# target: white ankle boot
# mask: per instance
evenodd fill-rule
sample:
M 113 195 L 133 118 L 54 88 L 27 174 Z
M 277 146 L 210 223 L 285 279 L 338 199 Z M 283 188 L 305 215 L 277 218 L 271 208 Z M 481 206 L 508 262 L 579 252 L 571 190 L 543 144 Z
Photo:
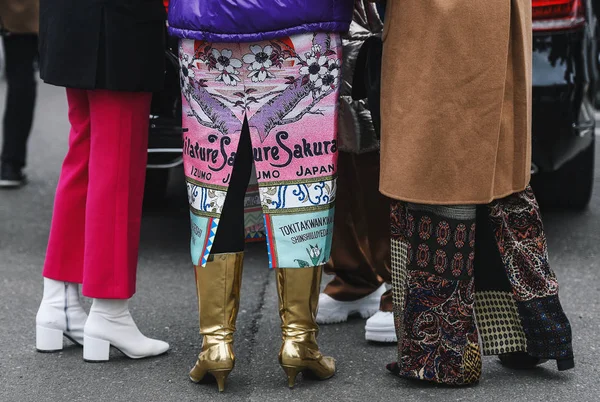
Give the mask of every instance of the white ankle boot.
M 50 352 L 62 350 L 63 346 L 63 335 L 75 343 L 82 345 L 84 336 L 83 332 L 87 317 L 85 310 L 81 307 L 79 296 L 79 285 L 75 283 L 57 281 L 52 279 L 44 278 L 43 298 L 37 313 L 36 320 L 36 347 L 38 351 L 45 352 Z
M 128 300 L 118 299 L 94 299 L 84 331 L 84 360 L 94 362 L 109 360 L 109 350 L 111 345 L 130 358 L 136 359 L 159 355 L 165 353 L 169 348 L 169 344 L 163 341 L 147 338 L 140 332 L 132 318 L 128 308 Z

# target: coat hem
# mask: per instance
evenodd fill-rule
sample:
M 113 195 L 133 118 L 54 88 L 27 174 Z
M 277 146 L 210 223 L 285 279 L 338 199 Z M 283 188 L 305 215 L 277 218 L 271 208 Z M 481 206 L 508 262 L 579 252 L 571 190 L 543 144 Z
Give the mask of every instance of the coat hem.
M 162 87 L 148 88 L 123 88 L 125 87 L 116 88 L 115 86 L 107 85 L 96 85 L 76 84 L 62 83 L 59 81 L 48 79 L 41 79 L 46 84 L 54 86 L 59 87 L 74 89 L 94 91 L 95 90 L 104 90 L 118 92 L 124 92 L 147 93 L 152 93 L 157 92 L 163 89 Z
M 510 196 L 510 195 L 524 191 L 530 183 L 525 183 L 522 187 L 518 187 L 504 193 L 500 193 L 500 195 L 493 196 L 490 198 L 478 200 L 477 201 L 471 200 L 466 201 L 462 200 L 443 201 L 437 200 L 426 200 L 402 196 L 390 193 L 380 188 L 380 193 L 389 198 L 400 201 L 418 204 L 431 205 L 485 205 L 489 204 L 495 200 L 501 199 Z

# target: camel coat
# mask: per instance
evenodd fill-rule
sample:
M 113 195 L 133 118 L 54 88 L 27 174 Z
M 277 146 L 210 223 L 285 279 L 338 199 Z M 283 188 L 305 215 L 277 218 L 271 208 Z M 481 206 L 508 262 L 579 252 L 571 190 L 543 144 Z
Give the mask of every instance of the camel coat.
M 39 12 L 39 0 L 0 0 L 0 24 L 5 29 L 12 33 L 25 34 L 33 34 L 38 32 Z
M 382 65 L 381 112 L 382 120 L 381 163 L 381 193 L 395 199 L 424 204 L 485 204 L 524 189 L 530 180 L 531 140 L 531 61 L 532 49 L 531 0 L 388 0 L 383 38 L 384 50 Z

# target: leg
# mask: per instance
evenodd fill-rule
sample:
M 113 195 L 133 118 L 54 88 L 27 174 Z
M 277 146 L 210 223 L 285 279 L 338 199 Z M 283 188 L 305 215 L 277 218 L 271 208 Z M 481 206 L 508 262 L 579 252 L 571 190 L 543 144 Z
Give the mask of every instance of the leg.
M 69 140 L 69 148 L 63 164 L 56 193 L 51 229 L 43 273 L 44 277 L 44 293 L 36 318 L 36 346 L 38 350 L 47 352 L 63 349 L 63 334 L 78 344 L 83 344 L 83 330 L 87 315 L 81 306 L 79 300 L 79 284 L 82 280 L 84 259 L 84 242 L 86 202 L 88 183 L 88 167 L 90 143 L 90 129 L 89 106 L 86 91 L 73 89 L 67 89 L 71 130 Z
M 288 386 L 294 387 L 297 374 L 304 371 L 309 371 L 321 381 L 332 377 L 336 370 L 335 359 L 329 356 L 324 356 L 319 349 L 317 342 L 317 337 L 319 330 L 316 319 L 319 297 L 318 290 L 320 286 L 322 273 L 321 267 L 309 267 L 305 268 L 277 268 L 277 285 L 282 335 L 283 340 L 279 355 L 279 362 L 288 377 Z
M 85 220 L 85 242 L 83 294 L 94 299 L 84 330 L 84 361 L 105 361 L 109 359 L 109 349 L 112 344 L 129 357 L 135 359 L 159 355 L 167 351 L 169 347 L 167 343 L 145 337 L 139 330 L 129 312 L 128 300 L 135 292 L 136 275 L 147 151 L 147 141 L 151 94 L 96 90 L 87 92 L 90 104 L 91 134 L 88 193 Z
M 382 195 L 379 191 L 379 175 L 380 160 L 378 152 L 373 152 L 356 156 L 357 164 L 356 169 L 358 173 L 360 181 L 364 190 L 364 209 L 367 220 L 367 230 L 372 267 L 375 272 L 384 283 L 391 284 L 391 255 L 389 234 L 390 230 L 389 212 L 390 208 L 390 199 Z M 382 296 L 379 311 L 388 312 L 392 312 L 392 298 L 391 289 Z
M 86 203 L 88 188 L 88 168 L 90 149 L 90 115 L 88 99 L 86 91 L 74 89 L 67 89 L 67 97 L 69 108 L 69 119 L 71 126 L 69 141 L 69 149 L 63 163 L 55 197 L 54 208 L 49 240 L 43 274 L 47 278 L 67 282 L 82 283 L 83 276 Z
M 399 315 L 399 361 L 394 370 L 403 377 L 455 385 L 465 385 L 478 381 L 481 371 L 481 356 L 478 344 L 478 335 L 473 312 L 474 282 L 475 206 L 433 206 L 396 202 L 392 209 L 392 246 L 394 250 L 393 269 L 395 299 L 401 304 L 395 308 Z
M 204 63 L 196 62 L 198 57 L 193 40 L 180 40 L 180 47 L 182 72 L 194 71 L 194 77 L 184 82 L 182 88 L 183 124 L 188 130 L 184 135 L 184 162 L 191 213 L 192 238 L 191 243 L 192 259 L 195 269 L 200 321 L 200 333 L 203 338 L 202 349 L 189 375 L 192 382 L 200 382 L 208 376 L 216 378 L 220 392 L 224 390 L 225 382 L 235 363 L 233 349 L 234 335 L 239 304 L 243 262 L 244 238 L 244 199 L 251 172 L 253 158 L 247 122 L 244 118 L 245 108 L 239 117 L 240 109 L 235 107 L 228 108 L 218 100 L 225 93 L 233 93 L 224 81 L 217 82 Z M 241 64 L 240 46 L 236 44 L 214 44 L 215 50 L 221 51 Z M 216 113 L 210 116 L 218 121 L 220 130 L 202 116 L 208 107 Z M 222 151 L 217 158 L 206 157 L 206 149 L 214 149 L 220 146 Z M 244 75 L 234 77 L 241 81 Z M 225 74 L 228 84 L 231 77 Z M 243 82 L 239 90 L 244 92 Z M 237 100 L 227 104 L 234 105 Z
M 527 353 L 535 358 L 557 360 L 559 370 L 566 370 L 574 367 L 572 344 L 571 326 L 561 306 L 558 295 L 558 283 L 555 275 L 549 265 L 546 239 L 538 204 L 532 191 L 530 186 L 524 191 L 493 202 L 489 205 L 490 221 L 494 231 L 496 241 L 517 305 L 527 340 Z
M 500 255 L 494 233 L 490 222 L 489 209 L 487 205 L 478 205 L 477 210 L 477 236 L 475 266 L 476 274 L 476 282 L 475 307 L 478 329 L 482 339 L 483 355 L 498 355 L 502 363 L 508 367 L 524 369 L 533 368 L 544 360 L 527 355 L 527 340 L 519 313 L 517 302 L 515 298 Z
M 245 121 L 243 126 L 236 156 L 232 175 L 220 219 L 218 228 L 211 251 L 212 254 L 243 252 L 245 246 L 244 223 L 244 204 L 245 196 L 251 174 L 253 161 L 250 137 L 248 130 L 247 121 Z
M 382 278 L 375 271 L 374 266 L 384 265 L 385 261 L 378 262 L 375 258 L 385 258 L 382 254 L 374 255 L 377 239 L 371 245 L 369 235 L 371 235 L 370 226 L 378 223 L 368 221 L 370 216 L 379 213 L 368 209 L 367 198 L 380 199 L 376 180 L 371 176 L 364 182 L 366 174 L 360 170 L 363 166 L 359 163 L 361 156 L 340 152 L 338 160 L 337 199 L 333 228 L 334 232 L 330 259 L 325 268 L 326 273 L 335 275 L 325 288 L 320 300 L 320 306 L 317 319 L 318 323 L 330 323 L 346 321 L 349 314 L 359 313 L 365 318 L 372 316 L 379 308 L 381 297 L 384 291 Z M 384 245 L 389 243 L 386 229 Z M 383 225 L 389 220 L 385 219 Z
M 374 268 L 376 256 L 372 255 L 368 227 L 370 223 L 367 215 L 374 213 L 368 209 L 365 198 L 373 198 L 373 194 L 379 194 L 377 188 L 377 182 L 372 175 L 367 182 L 376 184 L 368 186 L 360 169 L 364 167 L 359 162 L 360 156 L 340 152 L 338 159 L 337 199 L 335 215 L 334 230 L 331 258 L 325 269 L 326 273 L 335 275 L 334 279 L 327 285 L 324 292 L 335 300 L 344 301 L 353 301 L 371 294 L 383 284 L 383 280 L 379 277 Z M 388 239 L 386 230 L 386 244 Z
M 203 381 L 208 374 L 216 379 L 220 391 L 224 390 L 226 379 L 235 366 L 235 355 L 233 351 L 234 336 L 239 305 L 243 264 L 243 252 L 229 253 L 211 255 L 205 267 L 196 266 L 196 282 L 200 323 L 200 333 L 203 337 L 202 348 L 195 365 L 189 373 L 189 378 L 196 383 Z
M 478 329 L 482 339 L 483 355 L 501 355 L 509 353 L 517 353 L 526 351 L 526 339 L 520 319 L 516 301 L 501 258 L 490 222 L 488 205 L 479 205 L 477 209 L 477 237 L 475 257 L 475 307 Z
M 37 56 L 37 35 L 10 35 L 3 37 L 6 59 L 6 75 L 8 86 L 6 102 L 6 107 L 3 124 L 4 138 L 1 160 L 3 165 L 10 165 L 18 169 L 24 168 L 26 160 L 26 145 L 32 126 L 36 95 L 37 82 L 35 78 L 34 63 Z
M 322 78 L 327 84 L 320 88 L 298 85 L 301 81 L 308 84 L 308 65 L 291 73 L 285 61 L 269 71 L 274 82 L 257 83 L 257 87 L 267 86 L 264 91 L 273 91 L 275 82 L 286 87 L 280 94 L 273 92 L 268 101 L 251 106 L 249 124 L 252 140 L 255 147 L 257 172 L 266 224 L 270 266 L 277 269 L 277 282 L 282 333 L 282 344 L 279 355 L 279 361 L 287 376 L 289 385 L 293 386 L 297 372 L 307 369 L 321 379 L 328 379 L 335 374 L 335 360 L 320 353 L 316 340 L 318 328 L 316 322 L 322 266 L 329 260 L 334 217 L 335 181 L 337 166 L 337 145 L 336 138 L 338 85 L 333 75 Z M 337 70 L 341 60 L 340 35 L 318 33 L 298 35 L 281 41 L 281 47 L 303 55 L 321 48 L 320 63 L 327 62 L 329 71 Z M 245 61 L 257 60 L 252 54 L 259 49 L 246 47 Z M 273 48 L 272 43 L 264 42 L 264 49 Z M 275 154 L 266 154 L 267 149 L 276 150 Z M 256 75 L 256 81 L 261 81 L 261 75 Z
M 391 284 L 391 244 L 389 236 L 390 228 L 389 212 L 390 208 L 390 200 L 379 192 L 380 157 L 378 151 L 355 156 L 357 176 L 363 190 L 364 214 L 366 218 L 369 249 L 372 269 L 384 283 Z M 397 336 L 394 323 L 392 288 L 383 293 L 380 299 L 379 310 L 375 315 L 367 320 L 365 326 L 365 337 L 368 341 L 397 343 Z
M 86 208 L 85 248 L 83 292 L 87 297 L 102 298 L 129 299 L 135 292 L 136 275 L 144 184 L 147 154 L 147 142 L 151 93 L 130 93 L 98 90 L 89 92 L 91 123 L 91 147 L 89 169 L 90 180 Z
M 244 199 L 252 168 L 252 150 L 246 121 L 241 134 L 228 191 L 223 207 L 217 233 L 211 250 L 211 254 L 205 266 L 195 265 L 196 283 L 199 305 L 200 333 L 203 337 L 202 349 L 194 366 L 189 375 L 192 382 L 201 382 L 209 374 L 217 380 L 219 390 L 223 391 L 227 377 L 235 366 L 235 356 L 233 352 L 234 336 L 239 305 L 243 263 L 243 254 L 245 242 L 244 229 Z

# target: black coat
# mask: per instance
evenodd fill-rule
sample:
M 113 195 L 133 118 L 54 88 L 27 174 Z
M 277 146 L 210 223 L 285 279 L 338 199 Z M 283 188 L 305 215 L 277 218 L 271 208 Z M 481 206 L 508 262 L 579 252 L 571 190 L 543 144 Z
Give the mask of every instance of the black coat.
M 154 92 L 162 88 L 164 74 L 165 26 L 165 11 L 161 0 L 40 0 L 40 68 L 41 78 L 48 83 L 65 87 L 85 89 L 104 89 L 120 91 L 139 91 Z

